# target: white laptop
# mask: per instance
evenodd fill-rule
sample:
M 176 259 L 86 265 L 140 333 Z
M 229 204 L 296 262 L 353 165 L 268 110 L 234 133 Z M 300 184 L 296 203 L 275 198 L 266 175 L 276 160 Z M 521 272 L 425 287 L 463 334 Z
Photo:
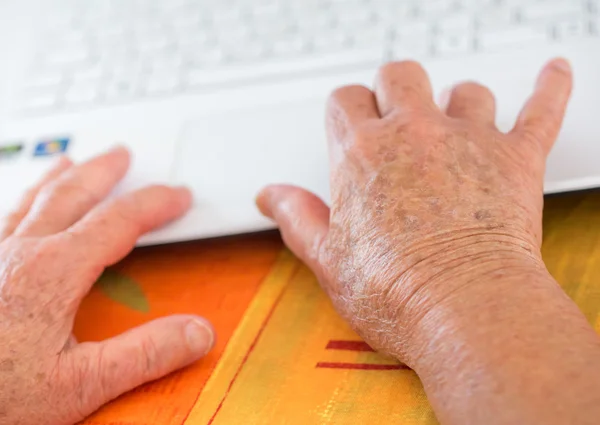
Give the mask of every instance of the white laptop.
M 477 80 L 492 87 L 499 100 L 498 125 L 510 129 L 544 62 L 559 55 L 571 59 L 576 75 L 575 92 L 562 135 L 549 160 L 546 187 L 547 193 L 600 187 L 600 0 L 0 0 L 0 214 L 5 213 L 18 197 L 52 162 L 53 154 L 66 150 L 75 160 L 84 160 L 118 143 L 125 143 L 134 153 L 133 169 L 118 191 L 130 190 L 156 181 L 191 186 L 196 200 L 192 211 L 181 220 L 140 240 L 141 245 L 229 235 L 268 229 L 274 226 L 257 212 L 253 199 L 263 184 L 284 182 L 304 186 L 328 200 L 328 176 L 323 109 L 328 95 L 337 86 L 353 83 L 371 84 L 378 66 L 386 61 L 410 58 L 424 62 L 437 92 L 462 80 Z

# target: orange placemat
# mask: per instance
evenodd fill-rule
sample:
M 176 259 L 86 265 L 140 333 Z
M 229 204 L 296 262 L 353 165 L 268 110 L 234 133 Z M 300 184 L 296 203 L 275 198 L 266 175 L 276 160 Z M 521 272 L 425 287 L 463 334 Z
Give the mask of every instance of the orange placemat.
M 150 424 L 181 425 L 188 416 L 248 306 L 281 250 L 281 243 L 275 235 L 241 239 L 177 245 L 138 250 L 115 268 L 105 285 L 96 285 L 82 305 L 75 324 L 75 335 L 80 341 L 101 340 L 115 335 L 140 324 L 165 315 L 181 313 L 197 314 L 208 318 L 219 332 L 215 348 L 205 359 L 186 369 L 161 380 L 141 387 L 106 406 L 82 423 L 88 425 L 146 425 Z

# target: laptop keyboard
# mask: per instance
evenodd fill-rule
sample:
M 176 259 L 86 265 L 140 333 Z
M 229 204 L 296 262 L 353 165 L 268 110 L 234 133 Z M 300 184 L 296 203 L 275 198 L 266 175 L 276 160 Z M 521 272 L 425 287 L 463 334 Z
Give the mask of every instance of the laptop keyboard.
M 387 60 L 408 58 L 420 60 L 439 57 L 458 58 L 462 56 L 575 39 L 600 36 L 600 0 L 194 0 L 64 0 L 64 7 L 57 7 L 54 16 L 49 16 L 39 35 L 38 47 L 25 80 L 20 108 L 25 113 L 45 114 L 68 110 L 131 102 L 277 78 L 287 78 L 376 65 Z

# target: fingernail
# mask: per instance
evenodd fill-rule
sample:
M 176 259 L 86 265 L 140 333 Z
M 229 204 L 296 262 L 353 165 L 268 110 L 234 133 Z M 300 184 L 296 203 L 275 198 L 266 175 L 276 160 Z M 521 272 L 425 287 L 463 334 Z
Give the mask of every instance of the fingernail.
M 269 204 L 267 201 L 267 189 L 263 189 L 257 196 L 255 200 L 255 202 L 260 212 L 265 216 L 269 218 L 272 218 L 272 212 Z
M 190 347 L 192 351 L 200 356 L 204 356 L 213 348 L 215 337 L 212 327 L 207 321 L 198 318 L 191 321 L 186 327 L 186 336 Z
M 571 73 L 572 72 L 572 68 L 570 64 L 566 59 L 561 58 L 554 60 L 552 63 L 552 67 L 553 67 L 567 73 Z

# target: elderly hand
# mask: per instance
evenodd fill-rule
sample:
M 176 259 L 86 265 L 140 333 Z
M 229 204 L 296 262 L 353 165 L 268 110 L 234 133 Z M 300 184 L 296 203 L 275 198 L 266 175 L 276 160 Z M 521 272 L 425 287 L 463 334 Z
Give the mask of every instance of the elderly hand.
M 316 274 L 338 311 L 371 346 L 406 363 L 417 372 L 439 420 L 443 425 L 596 424 L 600 415 L 600 340 L 577 307 L 551 278 L 540 254 L 545 160 L 559 132 L 572 87 L 571 67 L 563 60 L 554 60 L 542 71 L 535 90 L 510 134 L 501 133 L 495 126 L 495 99 L 488 89 L 473 83 L 458 85 L 443 111 L 433 102 L 431 85 L 422 67 L 411 62 L 389 64 L 381 69 L 374 92 L 362 87 L 339 88 L 331 98 L 328 115 L 332 198 L 331 210 L 314 195 L 294 186 L 271 186 L 256 199 L 261 210 L 279 224 L 286 243 Z
M 185 189 L 160 186 L 149 187 L 100 204 L 129 168 L 129 155 L 124 149 L 118 148 L 79 166 L 74 166 L 66 159 L 61 159 L 43 180 L 23 198 L 21 205 L 4 222 L 0 235 L 0 424 L 21 425 L 32 424 L 70 425 L 84 418 L 106 402 L 146 382 L 159 378 L 204 356 L 212 347 L 214 336 L 211 326 L 202 317 L 176 316 L 154 321 L 110 340 L 94 343 L 78 343 L 72 336 L 73 321 L 80 302 L 106 267 L 118 261 L 130 252 L 141 235 L 178 217 L 187 211 L 190 204 L 190 193 Z
M 258 198 L 259 208 L 279 224 L 287 245 L 314 270 L 339 311 L 371 345 L 414 366 L 410 350 L 416 324 L 437 306 L 465 297 L 485 283 L 485 276 L 501 270 L 505 273 L 520 273 L 545 269 L 540 254 L 545 159 L 559 131 L 571 89 L 571 73 L 567 62 L 558 59 L 541 72 L 535 93 L 522 112 L 514 130 L 506 135 L 495 127 L 495 100 L 489 89 L 474 83 L 461 84 L 454 89 L 444 111 L 434 104 L 429 78 L 419 64 L 410 62 L 389 64 L 380 70 L 375 91 L 355 86 L 338 89 L 331 97 L 328 114 L 332 197 L 331 211 L 316 197 L 302 189 L 285 186 L 268 187 Z

